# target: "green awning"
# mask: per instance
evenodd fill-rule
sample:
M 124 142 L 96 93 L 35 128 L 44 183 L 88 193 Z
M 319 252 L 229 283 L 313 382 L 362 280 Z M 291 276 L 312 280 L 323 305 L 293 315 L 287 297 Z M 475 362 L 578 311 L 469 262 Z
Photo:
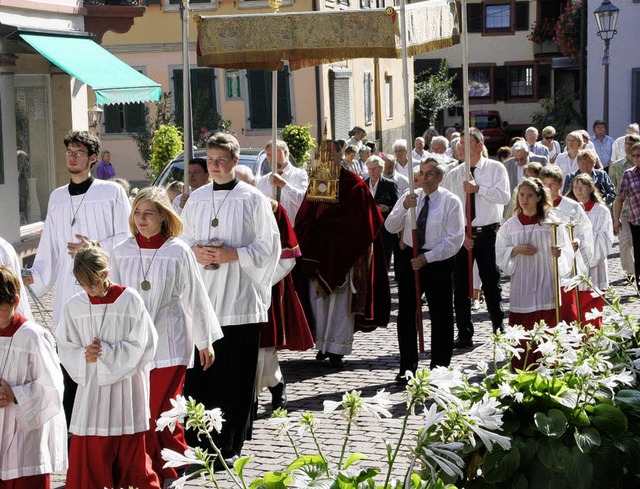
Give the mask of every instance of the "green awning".
M 90 39 L 86 38 L 31 34 L 19 34 L 21 38 L 29 44 L 52 63 L 65 72 L 93 88 L 96 96 L 96 103 L 100 105 L 122 103 L 157 101 L 161 100 L 162 92 L 161 86 L 131 67 Z

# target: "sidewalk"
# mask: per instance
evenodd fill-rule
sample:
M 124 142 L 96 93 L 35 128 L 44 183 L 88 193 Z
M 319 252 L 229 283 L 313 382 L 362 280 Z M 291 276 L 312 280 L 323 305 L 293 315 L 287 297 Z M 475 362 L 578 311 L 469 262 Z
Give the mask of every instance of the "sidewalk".
M 392 315 L 389 327 L 369 333 L 356 333 L 352 355 L 345 356 L 345 367 L 340 370 L 330 367 L 328 362 L 315 361 L 316 351 L 279 353 L 282 371 L 287 382 L 289 417 L 296 419 L 307 410 L 314 413 L 319 426 L 317 432 L 325 455 L 334 465 L 338 461 L 343 442 L 344 424 L 337 411 L 329 415 L 323 413 L 323 400 L 339 400 L 345 391 L 357 389 L 366 397 L 373 396 L 381 388 L 391 393 L 393 418 L 385 419 L 378 425 L 370 415 L 364 415 L 352 433 L 346 454 L 360 452 L 370 457 L 359 462 L 359 466 L 384 467 L 386 454 L 383 443 L 388 442 L 395 446 L 399 435 L 406 406 L 403 399 L 404 389 L 395 384 L 394 377 L 398 373 L 397 340 L 395 325 L 397 305 L 397 286 L 392 280 Z M 267 390 L 260 395 L 258 417 L 254 425 L 253 439 L 245 444 L 243 455 L 253 457 L 243 472 L 248 486 L 253 479 L 266 471 L 283 469 L 296 458 L 288 441 L 278 439 L 275 430 L 264 425 L 270 414 L 270 394 Z M 483 344 L 489 337 L 492 328 L 486 310 L 483 306 L 474 316 L 476 334 L 474 338 L 475 350 L 454 351 L 453 365 L 464 368 L 471 367 L 481 361 L 491 361 L 490 352 Z M 623 298 L 623 306 L 628 313 L 638 315 L 640 311 L 640 303 L 629 301 L 635 290 L 624 282 L 616 243 L 609 262 L 611 284 Z M 420 367 L 428 366 L 430 337 L 428 315 L 425 311 L 425 353 L 420 355 Z M 406 447 L 411 445 L 421 421 L 419 414 L 410 418 Z M 401 478 L 408 465 L 406 449 L 396 463 L 393 477 Z M 309 436 L 300 442 L 300 453 L 312 454 L 318 451 Z M 53 474 L 52 488 L 64 488 L 64 474 Z M 220 488 L 233 487 L 228 478 L 221 474 L 219 481 Z M 503 282 L 503 297 L 508 311 L 508 282 Z M 186 487 L 203 487 L 202 482 L 190 482 Z M 381 485 L 384 480 L 384 473 L 375 478 Z M 51 301 L 43 301 L 50 307 Z

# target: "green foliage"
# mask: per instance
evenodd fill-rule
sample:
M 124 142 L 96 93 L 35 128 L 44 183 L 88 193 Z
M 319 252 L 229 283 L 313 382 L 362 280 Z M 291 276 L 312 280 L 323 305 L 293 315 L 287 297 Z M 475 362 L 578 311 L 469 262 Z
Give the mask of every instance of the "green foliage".
M 182 133 L 180 129 L 173 125 L 161 125 L 154 133 L 150 146 L 151 152 L 151 157 L 149 161 L 150 169 L 154 177 L 174 158 L 183 150 L 183 144 Z
M 540 130 L 549 125 L 554 127 L 557 131 L 557 135 L 556 139 L 560 140 L 564 139 L 568 126 L 576 124 L 582 125 L 581 115 L 574 109 L 574 102 L 575 98 L 573 92 L 565 89 L 556 92 L 553 97 L 540 100 L 541 110 L 534 112 L 532 116 L 533 125 Z
M 142 129 L 131 136 L 137 147 L 140 158 L 140 160 L 137 164 L 140 168 L 144 170 L 150 175 L 150 169 L 149 162 L 152 155 L 151 144 L 154 132 L 162 125 L 170 124 L 173 119 L 174 114 L 171 108 L 171 92 L 163 92 L 160 102 L 155 102 L 155 117 L 152 122 L 148 105 L 144 104 L 145 123 Z
M 316 147 L 314 140 L 312 137 L 310 132 L 311 124 L 302 125 L 296 125 L 290 124 L 285 126 L 281 133 L 282 140 L 286 142 L 289 148 L 291 154 L 294 158 L 298 167 L 303 167 L 310 161 L 310 151 Z
M 436 120 L 440 111 L 450 108 L 458 106 L 460 102 L 455 95 L 453 91 L 452 84 L 456 77 L 447 76 L 447 61 L 443 60 L 437 72 L 424 71 L 416 76 L 416 81 L 414 90 L 416 111 L 426 120 L 428 127 L 435 126 Z

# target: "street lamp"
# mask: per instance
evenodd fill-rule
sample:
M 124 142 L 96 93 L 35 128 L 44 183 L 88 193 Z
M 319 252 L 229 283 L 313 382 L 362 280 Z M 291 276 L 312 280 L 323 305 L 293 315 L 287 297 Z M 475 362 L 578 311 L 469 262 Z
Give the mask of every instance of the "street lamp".
M 616 26 L 619 10 L 618 8 L 611 4 L 610 0 L 603 0 L 602 4 L 594 11 L 595 20 L 598 28 L 597 35 L 604 40 L 605 46 L 602 62 L 604 66 L 604 91 L 603 114 L 603 118 L 608 128 L 609 102 L 609 47 L 610 41 L 617 33 Z
M 89 121 L 89 127 L 96 128 L 100 124 L 103 114 L 104 110 L 97 105 L 94 105 L 92 108 L 88 109 Z

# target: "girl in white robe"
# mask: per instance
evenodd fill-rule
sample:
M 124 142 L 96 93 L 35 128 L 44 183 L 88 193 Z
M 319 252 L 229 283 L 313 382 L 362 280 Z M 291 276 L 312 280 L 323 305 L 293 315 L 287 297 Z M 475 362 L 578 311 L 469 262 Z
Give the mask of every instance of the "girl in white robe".
M 594 287 L 604 295 L 609 286 L 607 258 L 612 248 L 614 239 L 612 218 L 609 209 L 604 203 L 598 191 L 595 187 L 593 180 L 588 174 L 580 174 L 573 179 L 571 192 L 566 196 L 576 200 L 583 205 L 593 229 L 593 254 L 587 277 L 591 279 Z M 601 312 L 604 306 L 604 300 L 603 296 L 593 297 L 592 291 L 588 286 L 581 284 L 578 287 L 580 300 L 581 324 L 587 324 L 585 314 L 595 309 Z M 599 328 L 602 324 L 602 316 L 588 322 Z
M 556 326 L 555 296 L 554 287 L 554 260 L 557 258 L 560 278 L 568 275 L 573 254 L 566 231 L 562 225 L 557 226 L 558 245 L 552 247 L 552 222 L 557 222 L 551 208 L 549 196 L 539 179 L 524 178 L 517 187 L 517 199 L 513 217 L 509 218 L 499 229 L 496 239 L 496 262 L 503 272 L 510 277 L 509 325 L 523 325 L 527 329 L 532 329 L 536 322 L 544 320 L 546 325 Z M 515 358 L 512 363 L 514 367 L 521 368 L 525 366 L 523 357 L 519 362 Z M 530 353 L 527 364 L 533 359 Z
M 4 239 L 0 237 L 0 264 L 9 267 L 17 277 L 21 277 L 21 272 L 20 262 L 16 252 L 12 245 Z M 33 320 L 33 317 L 28 298 L 26 286 L 22 285 L 20 289 L 20 302 L 18 305 L 17 311 L 29 320 Z
M 111 277 L 114 282 L 136 289 L 142 298 L 158 333 L 158 344 L 150 377 L 151 420 L 146 439 L 147 451 L 152 459 L 154 470 L 166 484 L 177 478 L 178 474 L 173 467 L 163 468 L 165 462 L 161 456 L 161 449 L 168 448 L 182 454 L 187 448 L 182 425 L 178 424 L 173 432 L 169 430 L 156 431 L 156 421 L 162 413 L 172 408 L 170 400 L 182 394 L 187 369 L 194 365 L 194 343 L 199 351 L 199 363 L 206 371 L 214 361 L 213 343 L 222 337 L 222 331 L 204 286 L 193 252 L 182 240 L 175 238 L 182 233 L 183 226 L 180 218 L 176 215 L 164 189 L 156 187 L 149 187 L 140 191 L 133 202 L 130 220 L 130 230 L 134 236 L 114 248 L 111 254 Z
M 159 489 L 159 479 L 151 467 L 151 458 L 146 454 L 145 433 L 149 428 L 149 372 L 157 344 L 157 334 L 142 299 L 134 289 L 112 284 L 108 276 L 109 258 L 101 248 L 87 247 L 78 249 L 74 262 L 74 275 L 84 291 L 72 297 L 67 303 L 57 332 L 59 352 L 63 365 L 78 386 L 69 431 L 73 434 L 71 442 L 66 487 L 72 489 L 133 486 L 142 489 Z
M 17 310 L 20 300 L 20 277 L 6 266 L 0 267 L 0 486 L 18 489 L 48 489 L 50 485 L 50 473 L 65 470 L 67 466 L 67 438 L 66 423 L 62 406 L 63 380 L 59 360 L 55 350 L 55 342 L 50 332 L 22 315 Z

